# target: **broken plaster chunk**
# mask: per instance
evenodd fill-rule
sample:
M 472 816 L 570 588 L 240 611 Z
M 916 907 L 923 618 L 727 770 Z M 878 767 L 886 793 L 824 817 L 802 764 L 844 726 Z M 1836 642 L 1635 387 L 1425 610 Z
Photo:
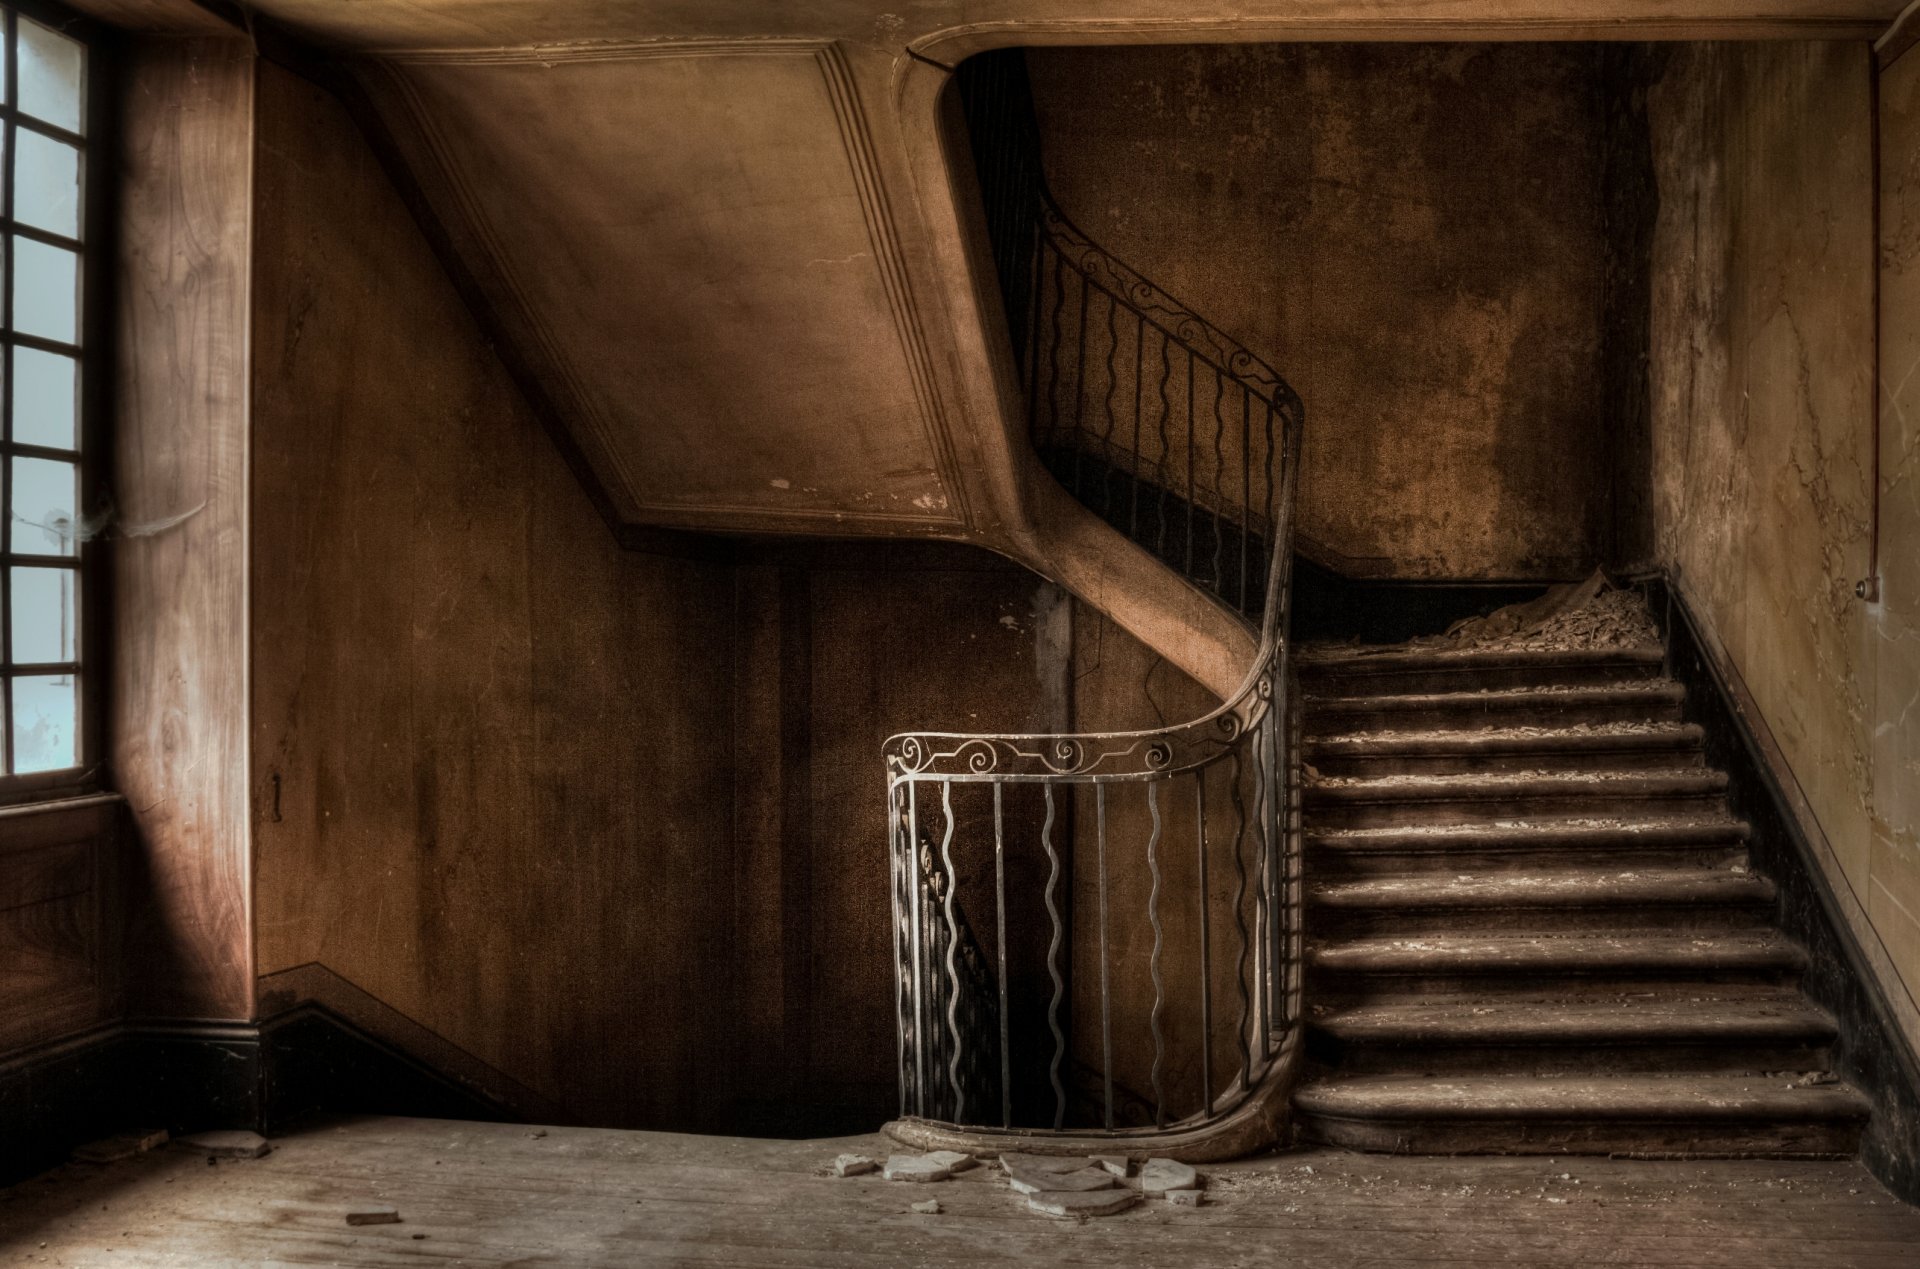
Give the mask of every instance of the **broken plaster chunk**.
M 841 1154 L 835 1158 L 830 1166 L 833 1175 L 839 1177 L 849 1177 L 867 1174 L 875 1171 L 878 1166 L 874 1160 L 866 1156 L 855 1154 Z
M 129 1158 L 155 1148 L 168 1140 L 168 1133 L 164 1128 L 118 1134 L 82 1145 L 73 1150 L 72 1157 L 78 1161 L 92 1163 L 107 1163 Z
M 923 1183 L 944 1181 L 950 1178 L 951 1170 L 936 1163 L 924 1156 L 899 1154 L 888 1157 L 884 1169 L 884 1175 L 887 1180 Z
M 1126 1179 L 1129 1174 L 1130 1160 L 1125 1156 L 1096 1156 L 1093 1161 L 1100 1168 L 1117 1178 Z
M 1123 1211 L 1137 1203 L 1140 1196 L 1132 1190 L 1116 1188 L 1102 1190 L 1073 1192 L 1041 1192 L 1028 1195 L 1028 1205 L 1031 1210 L 1058 1218 L 1080 1219 L 1113 1214 Z
M 272 1147 L 265 1138 L 254 1132 L 239 1130 L 218 1130 L 184 1136 L 177 1139 L 179 1144 L 201 1152 L 212 1158 L 259 1158 L 269 1153 Z
M 1010 1174 L 1016 1167 L 1029 1172 L 1062 1173 L 1082 1170 L 1093 1165 L 1093 1159 L 1085 1156 L 1054 1156 L 1008 1152 L 1000 1155 L 1001 1166 Z
M 1008 1171 L 1009 1183 L 1013 1189 L 1023 1194 L 1070 1192 L 1091 1192 L 1114 1188 L 1115 1178 L 1104 1170 L 1090 1167 L 1068 1172 L 1032 1171 L 1022 1167 L 1016 1167 Z
M 941 1213 L 941 1205 L 937 1199 L 929 1199 L 924 1201 L 910 1204 L 911 1211 L 921 1214 L 936 1215 Z
M 930 1152 L 923 1157 L 929 1161 L 947 1168 L 949 1172 L 955 1174 L 966 1171 L 976 1166 L 978 1161 L 973 1155 L 956 1151 L 942 1150 Z
M 360 1204 L 348 1209 L 345 1216 L 346 1223 L 350 1226 L 362 1226 L 401 1223 L 401 1218 L 396 1208 L 385 1204 Z
M 1204 1191 L 1197 1189 L 1177 1189 L 1164 1192 L 1165 1201 L 1174 1206 L 1187 1207 L 1198 1207 L 1202 1205 Z
M 1142 1191 L 1147 1194 L 1163 1194 L 1169 1191 L 1200 1188 L 1198 1173 L 1190 1166 L 1170 1159 L 1154 1158 L 1148 1160 L 1142 1167 L 1140 1178 Z

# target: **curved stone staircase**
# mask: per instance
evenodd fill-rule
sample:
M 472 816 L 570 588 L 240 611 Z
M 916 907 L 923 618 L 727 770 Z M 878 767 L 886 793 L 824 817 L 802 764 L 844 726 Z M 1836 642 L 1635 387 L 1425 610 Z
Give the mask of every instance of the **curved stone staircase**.
M 1773 927 L 1774 885 L 1749 867 L 1746 826 L 1727 812 L 1725 774 L 1706 766 L 1701 729 L 1682 720 L 1683 689 L 1664 675 L 1660 649 L 1577 652 L 1310 650 L 1301 655 L 1308 784 L 1305 794 L 1310 1075 L 1294 1096 L 1299 1125 L 1306 1136 L 1359 1149 L 1420 1152 L 1843 1155 L 1854 1153 L 1868 1103 L 1827 1072 L 1835 1023 L 1798 991 L 1805 953 Z

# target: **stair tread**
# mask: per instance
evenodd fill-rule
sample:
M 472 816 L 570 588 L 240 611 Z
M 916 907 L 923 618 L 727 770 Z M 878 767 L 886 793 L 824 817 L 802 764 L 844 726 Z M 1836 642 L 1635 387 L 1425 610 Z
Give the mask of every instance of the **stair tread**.
M 1315 800 L 1349 802 L 1422 801 L 1512 797 L 1614 796 L 1624 797 L 1693 794 L 1708 795 L 1725 791 L 1728 779 L 1724 772 L 1703 768 L 1675 767 L 1666 769 L 1623 771 L 1597 770 L 1568 772 L 1532 771 L 1452 774 L 1404 774 L 1385 776 L 1319 776 L 1308 783 L 1307 794 Z
M 1544 711 L 1575 704 L 1630 702 L 1666 703 L 1685 700 L 1685 687 L 1670 680 L 1572 686 L 1534 686 L 1438 692 L 1385 693 L 1345 696 L 1306 694 L 1304 700 L 1309 713 L 1497 707 L 1514 711 L 1533 705 Z
M 1549 753 L 1570 750 L 1581 752 L 1649 749 L 1690 749 L 1702 745 L 1705 731 L 1697 724 L 1662 722 L 1632 722 L 1609 724 L 1579 724 L 1556 727 L 1511 727 L 1469 730 L 1442 727 L 1422 728 L 1369 729 L 1305 738 L 1306 754 L 1347 756 L 1429 754 Z
M 1526 1074 L 1461 1077 L 1420 1077 L 1396 1075 L 1359 1075 L 1306 1081 L 1295 1091 L 1295 1105 L 1305 1113 L 1328 1116 L 1439 1119 L 1630 1119 L 1657 1120 L 1724 1119 L 1791 1120 L 1865 1119 L 1870 1109 L 1864 1097 L 1846 1084 L 1800 1085 L 1787 1076 L 1729 1075 L 1547 1076 Z
M 1700 816 L 1562 817 L 1452 822 L 1447 824 L 1376 827 L 1307 828 L 1305 838 L 1310 847 L 1362 850 L 1457 844 L 1507 844 L 1519 846 L 1578 846 L 1625 837 L 1644 838 L 1657 845 L 1705 840 L 1745 840 L 1750 828 L 1744 821 L 1725 815 Z
M 1621 869 L 1581 867 L 1504 872 L 1411 874 L 1366 877 L 1309 884 L 1308 900 L 1317 906 L 1347 908 L 1402 907 L 1522 907 L 1585 905 L 1595 903 L 1711 903 L 1764 902 L 1774 897 L 1772 882 L 1748 872 L 1698 867 Z
M 1796 992 L 1782 989 L 1736 995 L 1698 989 L 1660 992 L 1562 995 L 1550 1000 L 1464 995 L 1451 995 L 1408 1002 L 1317 1006 L 1311 1020 L 1313 1027 L 1344 1040 L 1381 1043 L 1430 1042 L 1479 1044 L 1522 1043 L 1596 1044 L 1751 1037 L 1829 1040 L 1834 1033 L 1833 1019 Z
M 1701 935 L 1663 935 L 1634 931 L 1512 935 L 1458 934 L 1359 937 L 1320 944 L 1310 948 L 1309 958 L 1316 968 L 1348 972 L 1423 973 L 1496 969 L 1509 972 L 1662 968 L 1705 970 L 1720 968 L 1797 968 L 1805 963 L 1804 953 L 1796 943 L 1775 931 L 1763 930 Z

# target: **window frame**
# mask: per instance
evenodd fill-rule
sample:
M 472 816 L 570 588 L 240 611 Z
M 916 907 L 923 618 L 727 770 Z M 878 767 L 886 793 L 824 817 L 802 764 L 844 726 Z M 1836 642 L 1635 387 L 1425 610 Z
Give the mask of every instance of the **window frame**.
M 77 516 L 108 505 L 112 365 L 114 224 L 113 43 L 110 29 L 52 0 L 0 0 L 1 57 L 13 49 L 19 20 L 32 18 L 86 47 L 80 135 L 17 113 L 18 61 L 7 67 L 5 91 L 0 97 L 0 129 L 7 123 L 76 145 L 81 159 L 80 234 L 73 240 L 13 221 L 11 200 L 16 146 L 6 146 L 0 165 L 0 207 L 0 305 L 4 305 L 5 380 L 0 380 L 0 450 L 9 458 L 47 456 L 67 461 L 76 456 L 12 441 L 13 347 L 38 347 L 74 355 L 78 361 Z M 76 766 L 50 771 L 10 775 L 13 739 L 11 678 L 0 685 L 0 807 L 93 793 L 104 789 L 106 700 L 110 671 L 109 553 L 105 541 L 75 542 L 71 567 L 79 581 L 75 659 L 71 664 L 76 680 Z M 12 331 L 13 240 L 16 235 L 78 251 L 80 272 L 77 344 L 72 347 Z M 49 557 L 14 552 L 10 535 L 0 558 L 0 664 L 12 676 L 11 569 L 18 563 L 48 563 Z M 11 480 L 0 480 L 0 516 L 11 525 Z

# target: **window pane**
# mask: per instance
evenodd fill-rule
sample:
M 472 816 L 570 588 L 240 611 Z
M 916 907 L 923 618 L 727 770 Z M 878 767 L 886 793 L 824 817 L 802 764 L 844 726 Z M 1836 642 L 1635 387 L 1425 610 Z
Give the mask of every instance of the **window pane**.
M 64 769 L 77 765 L 76 704 L 75 679 L 71 676 L 28 676 L 12 680 L 14 772 L 18 774 Z
M 72 238 L 79 237 L 79 211 L 80 153 L 74 146 L 22 129 L 16 132 L 14 215 L 20 222 Z
M 14 439 L 22 443 L 65 449 L 77 449 L 77 361 L 74 357 L 18 346 L 13 353 L 13 419 Z
M 18 331 L 66 343 L 77 343 L 78 283 L 78 254 L 21 237 L 14 237 L 14 327 Z
M 17 27 L 19 72 L 18 107 L 27 114 L 77 133 L 82 130 L 81 94 L 84 48 L 77 42 L 22 16 Z
M 67 569 L 17 567 L 12 570 L 11 593 L 11 651 L 14 664 L 44 664 L 77 661 L 77 570 Z
M 74 554 L 75 508 L 77 501 L 77 467 L 71 463 L 41 459 L 17 457 L 12 460 L 12 550 L 17 553 L 51 555 L 70 555 Z

